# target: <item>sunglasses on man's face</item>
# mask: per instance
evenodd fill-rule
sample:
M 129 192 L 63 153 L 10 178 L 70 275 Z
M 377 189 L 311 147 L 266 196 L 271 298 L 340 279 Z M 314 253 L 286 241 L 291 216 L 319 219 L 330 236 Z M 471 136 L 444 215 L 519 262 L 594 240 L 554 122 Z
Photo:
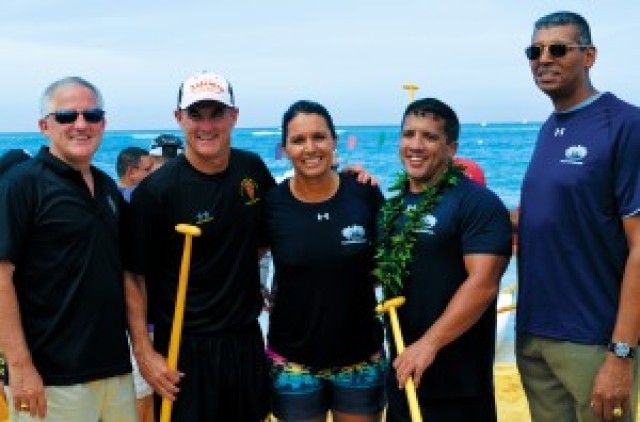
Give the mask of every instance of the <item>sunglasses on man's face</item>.
M 554 58 L 560 58 L 566 55 L 569 49 L 574 48 L 583 48 L 592 47 L 589 45 L 569 44 L 553 43 L 555 44 L 543 45 L 534 45 L 528 46 L 525 50 L 526 57 L 530 60 L 535 60 L 539 59 L 542 55 L 546 47 L 550 55 Z
M 200 121 L 204 119 L 207 114 L 202 112 L 199 108 L 195 107 L 187 107 L 186 111 L 190 119 L 196 121 Z M 223 117 L 226 111 L 229 107 L 222 104 L 214 106 L 209 114 L 209 118 L 215 120 L 219 119 L 219 118 Z
M 67 124 L 74 123 L 81 114 L 87 123 L 98 123 L 102 121 L 104 117 L 105 111 L 101 109 L 97 108 L 89 109 L 80 112 L 73 110 L 61 110 L 49 113 L 46 117 L 53 116 L 56 122 L 60 124 Z

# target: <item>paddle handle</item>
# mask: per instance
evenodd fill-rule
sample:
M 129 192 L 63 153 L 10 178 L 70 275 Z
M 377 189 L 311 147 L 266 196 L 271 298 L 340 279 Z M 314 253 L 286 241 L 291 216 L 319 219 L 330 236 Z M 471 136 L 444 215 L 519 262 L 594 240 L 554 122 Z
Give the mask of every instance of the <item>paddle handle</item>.
M 418 402 L 416 390 L 412 376 L 409 376 L 405 383 L 405 388 L 412 422 L 422 422 L 422 418 Z M 394 341 L 398 355 L 404 351 L 405 347 L 400 328 L 397 312 L 395 307 L 389 307 L 387 311 L 389 315 Z
M 200 228 L 181 224 L 175 227 L 177 231 L 185 234 L 184 241 L 183 252 L 179 276 L 178 286 L 173 319 L 167 362 L 168 367 L 173 370 L 177 369 L 178 356 L 183 323 L 187 289 L 192 247 L 192 236 L 200 236 Z M 161 408 L 160 422 L 170 422 L 173 401 L 163 398 Z

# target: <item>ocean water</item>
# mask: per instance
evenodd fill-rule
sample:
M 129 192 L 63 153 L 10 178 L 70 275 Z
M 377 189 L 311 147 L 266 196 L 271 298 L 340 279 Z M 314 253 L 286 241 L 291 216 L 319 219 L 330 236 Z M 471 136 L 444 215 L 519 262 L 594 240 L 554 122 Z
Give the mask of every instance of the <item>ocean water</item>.
M 458 155 L 476 161 L 484 170 L 488 185 L 503 201 L 508 208 L 513 208 L 519 203 L 520 187 L 541 123 L 485 123 L 481 124 L 462 124 Z M 397 153 L 399 134 L 399 126 L 346 126 L 337 128 L 338 136 L 338 151 L 341 166 L 358 163 L 364 165 L 367 170 L 378 178 L 384 193 L 401 168 Z M 279 128 L 240 128 L 235 130 L 232 141 L 233 146 L 258 153 L 275 176 L 281 175 L 290 168 L 290 163 L 277 152 L 281 134 Z M 133 131 L 107 131 L 94 160 L 94 164 L 115 178 L 115 163 L 118 152 L 126 146 L 137 146 L 148 148 L 152 140 L 161 133 L 170 133 L 180 136 L 180 131 L 137 130 Z M 34 154 L 47 140 L 39 133 L 0 133 L 0 155 L 10 148 L 22 148 Z M 509 316 L 505 339 L 498 351 L 498 360 L 511 362 L 513 339 L 513 311 Z M 513 261 L 502 279 L 503 288 L 517 283 Z M 260 320 L 265 325 L 264 317 Z
M 485 123 L 481 124 L 463 124 L 459 144 L 458 155 L 473 159 L 484 169 L 489 187 L 497 193 L 509 208 L 516 206 L 519 200 L 519 189 L 540 125 L 539 123 Z M 337 128 L 339 138 L 338 149 L 341 165 L 356 163 L 363 164 L 368 171 L 379 178 L 384 192 L 400 168 L 397 152 L 399 126 L 349 126 Z M 275 128 L 242 128 L 235 130 L 232 142 L 233 146 L 253 151 L 261 156 L 275 176 L 281 174 L 291 167 L 285 157 L 278 159 L 277 146 L 280 139 L 280 130 Z M 170 133 L 180 136 L 180 131 L 138 130 L 136 131 L 107 131 L 94 160 L 96 165 L 114 177 L 116 156 L 121 149 L 128 146 L 137 146 L 148 148 L 153 138 L 161 133 Z M 34 154 L 41 145 L 46 145 L 47 141 L 40 133 L 0 133 L 0 155 L 10 148 L 22 148 Z

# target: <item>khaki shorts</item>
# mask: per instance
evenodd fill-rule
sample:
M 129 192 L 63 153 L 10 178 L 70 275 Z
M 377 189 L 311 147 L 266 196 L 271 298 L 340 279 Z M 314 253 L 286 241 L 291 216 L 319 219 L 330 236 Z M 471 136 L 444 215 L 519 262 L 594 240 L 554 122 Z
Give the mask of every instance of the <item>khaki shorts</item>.
M 593 381 L 606 356 L 606 347 L 601 345 L 587 345 L 520 334 L 516 340 L 516 358 L 517 364 L 533 421 L 572 421 L 587 422 L 596 421 L 595 414 L 590 407 Z M 631 413 L 615 421 L 635 421 L 638 390 L 638 375 L 635 376 L 632 394 Z M 638 374 L 638 362 L 636 358 L 634 374 Z
M 131 374 L 129 374 L 68 386 L 55 386 L 45 387 L 45 392 L 47 399 L 47 406 L 46 421 L 65 422 L 128 422 L 137 420 L 133 383 Z M 5 391 L 7 395 L 9 410 L 9 420 L 13 422 L 30 422 L 41 421 L 41 419 L 33 418 L 28 413 L 15 411 L 9 388 L 5 385 Z

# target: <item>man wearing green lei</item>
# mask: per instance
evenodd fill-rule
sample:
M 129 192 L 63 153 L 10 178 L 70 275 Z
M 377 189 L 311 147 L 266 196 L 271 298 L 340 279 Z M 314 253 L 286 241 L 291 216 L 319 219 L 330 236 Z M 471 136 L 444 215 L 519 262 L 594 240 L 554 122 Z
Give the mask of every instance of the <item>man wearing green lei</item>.
M 456 150 L 460 126 L 455 111 L 438 99 L 426 98 L 411 103 L 405 111 L 402 120 L 399 153 L 404 170 L 393 188 L 399 193 L 388 200 L 382 210 L 375 273 L 382 285 L 386 299 L 399 295 L 406 296 L 406 304 L 397 311 L 407 347 L 399 357 L 390 341 L 392 365 L 387 378 L 388 404 L 387 421 L 409 421 L 408 405 L 402 389 L 408 376 L 414 376 L 423 419 L 427 421 L 496 421 L 496 415 L 493 381 L 493 363 L 495 352 L 496 297 L 499 290 L 499 283 L 511 253 L 511 226 L 506 208 L 494 193 L 464 176 L 460 168 L 451 163 Z

